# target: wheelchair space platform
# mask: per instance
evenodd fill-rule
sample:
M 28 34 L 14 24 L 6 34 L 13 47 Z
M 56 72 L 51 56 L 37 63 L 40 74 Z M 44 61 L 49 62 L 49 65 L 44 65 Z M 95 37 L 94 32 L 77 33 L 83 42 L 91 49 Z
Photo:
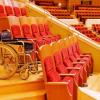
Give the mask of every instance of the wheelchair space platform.
M 17 73 L 12 77 L 6 80 L 0 80 L 0 100 L 45 100 L 45 91 L 44 87 L 43 74 L 41 71 L 40 73 L 32 74 L 30 72 L 30 75 L 28 79 L 26 80 L 24 80 L 20 79 L 19 74 Z
M 91 76 L 89 76 L 87 81 L 88 85 L 87 87 L 80 87 L 79 89 L 85 94 L 86 94 L 92 98 L 88 100 L 100 100 L 100 73 L 95 73 Z M 82 100 L 83 100 L 83 99 L 82 98 Z

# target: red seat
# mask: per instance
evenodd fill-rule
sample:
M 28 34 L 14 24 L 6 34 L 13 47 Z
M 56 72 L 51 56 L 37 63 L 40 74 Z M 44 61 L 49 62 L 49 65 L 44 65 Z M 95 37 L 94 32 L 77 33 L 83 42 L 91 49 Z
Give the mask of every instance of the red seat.
M 37 48 L 45 44 L 45 41 L 41 38 L 35 38 L 32 33 L 31 31 L 31 27 L 27 24 L 23 24 L 22 26 L 22 30 L 25 38 L 30 39 L 33 41 L 36 41 Z
M 25 38 L 32 39 L 33 39 L 33 35 L 32 35 L 30 26 L 27 24 L 23 24 L 22 26 L 22 30 Z
M 75 69 L 73 69 L 71 68 L 70 71 L 67 69 L 67 65 L 66 67 L 63 62 L 61 53 L 59 52 L 60 53 L 55 53 L 54 56 L 55 64 L 56 68 L 59 73 L 68 74 L 66 73 L 73 74 L 74 74 L 75 79 L 78 85 L 82 86 L 82 77 L 81 79 L 79 70 Z M 72 67 L 73 66 L 69 66 L 71 67 Z
M 41 37 L 39 33 L 38 26 L 36 24 L 32 24 L 31 27 L 33 36 L 36 38 L 37 38 Z
M 17 7 L 13 7 L 15 15 L 16 16 L 18 17 L 21 16 L 21 13 L 19 8 Z
M 72 95 L 72 99 L 74 96 L 74 99 L 73 100 L 75 100 L 76 97 L 77 98 L 76 88 L 75 90 L 74 86 L 74 82 L 72 77 L 66 76 L 62 78 L 63 77 L 60 77 L 59 73 L 56 71 L 55 66 L 53 62 L 53 59 L 50 55 L 48 58 L 47 56 L 44 60 L 44 64 L 46 73 L 47 81 L 50 82 L 68 82 L 68 84 L 67 85 L 69 90 Z
M 6 9 L 7 16 L 13 16 L 14 15 L 13 10 L 11 6 L 5 6 L 5 11 Z
M 33 36 L 37 39 L 37 43 L 39 47 L 45 44 L 49 44 L 50 42 L 48 38 L 45 38 L 40 35 L 39 32 L 38 26 L 36 24 L 32 24 L 31 27 Z
M 23 16 L 27 16 L 27 10 L 25 8 L 21 8 L 21 15 Z
M 47 36 L 47 35 L 44 28 L 43 24 L 38 24 L 39 31 L 42 37 L 43 36 Z
M 11 28 L 12 34 L 14 39 L 15 38 L 23 38 L 22 33 L 21 35 L 21 30 L 19 25 L 12 25 Z
M 64 65 L 69 68 L 71 67 L 78 68 L 79 68 L 80 76 L 82 79 L 83 83 L 86 83 L 87 79 L 87 73 L 84 68 L 83 66 L 84 65 L 78 62 L 75 62 L 75 65 L 73 61 L 71 61 L 69 56 L 67 48 L 63 48 L 61 52 L 62 53 L 63 61 Z M 78 83 L 81 83 L 81 79 L 80 82 Z
M 7 15 L 4 13 L 4 9 L 2 5 L 0 5 L 0 16 L 2 17 Z
M 81 58 L 81 61 L 86 61 L 88 64 L 88 70 L 86 70 L 90 73 L 94 72 L 93 71 L 93 60 L 91 54 L 87 53 L 82 54 L 80 50 L 78 42 L 76 42 L 73 46 L 74 52 L 76 53 L 74 53 L 77 58 Z

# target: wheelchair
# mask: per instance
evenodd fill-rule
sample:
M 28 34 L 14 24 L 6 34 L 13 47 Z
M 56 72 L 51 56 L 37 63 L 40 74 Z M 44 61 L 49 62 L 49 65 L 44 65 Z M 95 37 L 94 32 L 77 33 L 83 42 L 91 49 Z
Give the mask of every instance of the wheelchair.
M 0 79 L 7 79 L 13 76 L 16 72 L 19 73 L 20 78 L 24 80 L 28 79 L 30 71 L 32 74 L 37 73 L 38 73 L 38 67 L 35 50 L 35 41 L 33 44 L 32 42 L 25 39 L 11 39 L 11 35 L 10 34 L 9 36 L 10 32 L 7 33 L 6 31 L 2 33 L 4 34 L 2 35 L 1 33 L 0 50 Z

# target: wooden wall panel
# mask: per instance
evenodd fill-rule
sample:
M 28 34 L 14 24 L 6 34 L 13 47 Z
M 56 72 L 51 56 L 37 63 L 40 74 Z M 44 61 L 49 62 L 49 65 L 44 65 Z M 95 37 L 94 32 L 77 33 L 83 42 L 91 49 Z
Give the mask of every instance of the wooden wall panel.
M 92 4 L 95 5 L 100 5 L 100 1 L 98 0 L 92 0 Z
M 0 31 L 8 29 L 10 29 L 8 18 L 4 17 L 3 17 L 1 18 L 0 19 Z

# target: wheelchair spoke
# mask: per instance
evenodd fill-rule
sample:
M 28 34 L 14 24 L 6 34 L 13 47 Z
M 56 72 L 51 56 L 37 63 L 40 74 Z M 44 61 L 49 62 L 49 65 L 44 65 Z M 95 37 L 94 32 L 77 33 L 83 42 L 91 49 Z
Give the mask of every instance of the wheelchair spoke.
M 0 79 L 6 79 L 10 77 L 16 72 L 18 64 L 18 57 L 16 53 L 13 49 L 14 48 L 9 47 L 11 46 L 5 45 L 0 45 Z

